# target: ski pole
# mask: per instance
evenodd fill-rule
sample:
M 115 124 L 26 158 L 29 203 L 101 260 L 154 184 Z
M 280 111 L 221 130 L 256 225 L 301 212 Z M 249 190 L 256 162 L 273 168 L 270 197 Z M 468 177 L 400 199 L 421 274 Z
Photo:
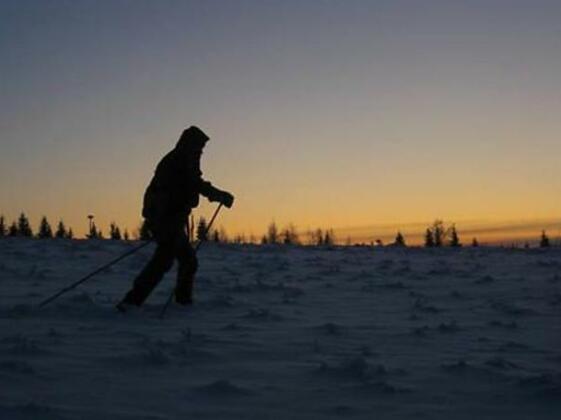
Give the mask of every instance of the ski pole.
M 206 238 L 216 218 L 223 205 L 224 204 L 220 203 L 209 222 L 204 233 Z M 163 319 L 167 309 L 171 302 L 175 293 L 175 290 L 172 291 L 166 302 L 163 307 L 158 318 Z M 197 244 L 194 249 L 195 255 L 199 249 L 204 241 L 199 240 Z
M 106 269 L 127 257 L 135 253 L 146 246 L 152 242 L 149 239 L 148 241 L 128 251 L 120 256 L 77 281 L 55 293 L 55 294 L 44 300 L 38 305 L 39 308 L 43 307 L 63 294 L 75 288 L 79 285 Z

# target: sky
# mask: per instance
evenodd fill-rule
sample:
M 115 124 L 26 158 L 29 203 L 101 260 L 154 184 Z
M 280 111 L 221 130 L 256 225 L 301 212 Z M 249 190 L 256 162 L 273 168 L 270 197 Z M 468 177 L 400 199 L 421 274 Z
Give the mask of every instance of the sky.
M 134 231 L 140 221 L 142 195 L 160 158 L 172 148 L 184 127 L 196 124 L 211 136 L 202 163 L 205 178 L 236 195 L 235 207 L 221 213 L 219 222 L 231 233 L 261 234 L 272 220 L 281 226 L 293 222 L 301 231 L 319 226 L 336 228 L 340 236 L 375 237 L 383 229 L 390 231 L 423 225 L 439 217 L 470 230 L 501 225 L 505 236 L 512 236 L 508 226 L 525 226 L 539 234 L 541 226 L 561 231 L 561 2 L 540 0 L 312 1 L 292 0 L 230 1 L 102 1 L 0 1 L 0 210 L 10 221 L 24 210 L 36 225 L 43 214 L 54 222 L 61 217 L 79 234 L 86 232 L 89 212 L 105 230 L 111 220 Z M 203 203 L 194 214 L 210 216 L 215 204 Z

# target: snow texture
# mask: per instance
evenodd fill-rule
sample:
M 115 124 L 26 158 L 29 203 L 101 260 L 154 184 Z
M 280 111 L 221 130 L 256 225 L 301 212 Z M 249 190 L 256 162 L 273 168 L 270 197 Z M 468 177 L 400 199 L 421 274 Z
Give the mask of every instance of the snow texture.
M 201 249 L 195 306 L 188 308 L 172 305 L 163 321 L 157 316 L 173 285 L 174 275 L 171 271 L 142 308 L 122 314 L 113 309 L 153 250 L 151 245 L 41 309 L 35 307 L 39 301 L 138 244 L 120 242 L 5 239 L 0 241 L 0 420 L 101 419 L 475 419 L 561 419 L 561 249 L 519 250 L 486 248 L 458 249 L 408 249 L 264 247 L 207 244 Z

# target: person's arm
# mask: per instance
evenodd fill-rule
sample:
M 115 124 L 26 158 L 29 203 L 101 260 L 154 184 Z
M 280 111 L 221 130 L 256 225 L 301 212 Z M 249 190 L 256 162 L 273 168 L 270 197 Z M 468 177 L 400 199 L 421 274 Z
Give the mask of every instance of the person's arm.
M 214 202 L 219 202 L 229 208 L 233 206 L 234 199 L 233 195 L 228 192 L 219 189 L 213 186 L 210 182 L 206 181 L 201 178 L 201 182 L 199 191 L 201 195 L 205 196 L 209 201 Z

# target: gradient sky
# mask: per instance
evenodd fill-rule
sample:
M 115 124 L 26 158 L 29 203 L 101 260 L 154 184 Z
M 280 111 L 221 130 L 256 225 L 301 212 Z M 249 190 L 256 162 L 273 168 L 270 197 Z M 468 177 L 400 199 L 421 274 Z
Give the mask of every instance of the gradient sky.
M 84 233 L 90 211 L 104 228 L 112 219 L 134 230 L 140 219 L 141 197 L 159 159 L 174 145 L 183 127 L 196 123 L 212 137 L 202 161 L 205 178 L 237 195 L 236 207 L 220 216 L 221 222 L 230 232 L 261 233 L 273 218 L 281 225 L 292 221 L 301 229 L 318 226 L 355 229 L 377 224 L 399 227 L 440 218 L 458 222 L 552 221 L 561 215 L 561 1 L 428 1 L 291 1 L 116 1 L 0 1 L 0 212 L 11 219 L 24 209 L 36 224 L 43 213 L 54 221 L 61 216 L 79 233 Z M 211 213 L 211 205 L 204 204 L 196 215 Z

